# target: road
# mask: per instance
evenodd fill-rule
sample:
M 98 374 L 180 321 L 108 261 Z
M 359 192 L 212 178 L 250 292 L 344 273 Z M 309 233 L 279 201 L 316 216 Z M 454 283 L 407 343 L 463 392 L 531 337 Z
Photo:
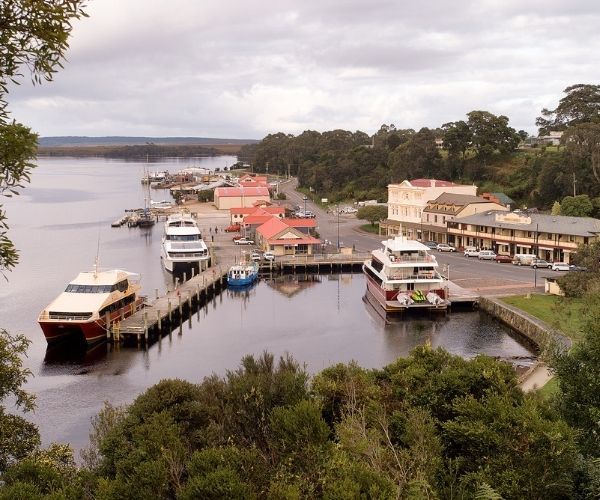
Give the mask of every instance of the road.
M 497 263 L 493 261 L 483 261 L 476 258 L 464 257 L 462 253 L 434 252 L 438 260 L 440 272 L 461 287 L 476 291 L 485 296 L 516 294 L 521 294 L 536 291 L 543 291 L 545 277 L 558 277 L 565 273 L 546 269 L 534 269 L 527 266 L 516 266 L 509 263 Z M 305 202 L 303 193 L 295 191 L 297 184 L 295 178 L 280 184 L 280 190 L 286 193 L 288 206 L 299 205 L 303 210 L 306 202 L 306 210 L 312 211 L 316 215 L 318 232 L 322 240 L 327 240 L 332 243 L 329 247 L 329 251 L 335 251 L 339 240 L 340 246 L 353 247 L 358 252 L 368 252 L 380 246 L 380 242 L 386 238 L 360 231 L 360 227 L 365 221 L 360 221 L 352 214 L 333 215 L 326 212 L 308 198 Z

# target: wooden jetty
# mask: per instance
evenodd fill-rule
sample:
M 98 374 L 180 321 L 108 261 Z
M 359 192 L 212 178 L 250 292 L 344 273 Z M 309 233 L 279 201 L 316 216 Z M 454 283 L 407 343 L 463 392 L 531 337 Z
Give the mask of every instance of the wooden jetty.
M 285 256 L 278 256 L 274 262 L 264 261 L 261 262 L 261 271 L 269 271 L 271 270 L 284 273 L 309 272 L 315 272 L 319 273 L 323 271 L 333 272 L 336 271 L 361 271 L 364 261 L 370 257 L 371 253 L 336 253 L 332 254 L 319 254 L 307 255 Z
M 205 303 L 225 287 L 227 270 L 220 267 L 212 267 L 197 275 L 193 275 L 190 279 L 181 283 L 161 297 L 157 297 L 155 301 L 147 305 L 129 317 L 112 325 L 107 331 L 108 339 L 117 342 L 131 338 L 135 338 L 139 344 L 142 340 L 147 344 L 150 337 L 161 336 L 164 329 L 172 330 L 176 325 L 180 325 Z

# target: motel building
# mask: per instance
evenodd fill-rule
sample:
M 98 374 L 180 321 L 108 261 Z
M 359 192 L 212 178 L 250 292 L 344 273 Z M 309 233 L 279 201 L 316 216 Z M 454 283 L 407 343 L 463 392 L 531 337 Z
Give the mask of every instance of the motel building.
M 494 250 L 498 254 L 512 255 L 519 254 L 533 254 L 550 262 L 557 261 L 569 263 L 572 254 L 576 252 L 579 245 L 592 243 L 600 237 L 600 220 L 587 217 L 573 217 L 521 212 L 488 211 L 448 221 L 448 242 L 458 248 L 472 246 Z

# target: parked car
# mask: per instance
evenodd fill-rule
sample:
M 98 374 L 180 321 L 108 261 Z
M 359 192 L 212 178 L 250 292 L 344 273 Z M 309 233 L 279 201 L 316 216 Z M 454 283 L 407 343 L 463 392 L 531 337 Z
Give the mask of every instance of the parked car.
M 495 258 L 495 261 L 499 263 L 512 263 L 514 258 L 509 255 L 497 254 Z
M 447 252 L 452 252 L 456 251 L 456 248 L 451 245 L 444 243 L 440 243 L 439 245 L 438 243 L 436 248 L 438 251 Z
M 437 242 L 433 241 L 428 241 L 423 244 L 431 249 L 437 249 Z
M 254 243 L 254 241 L 246 238 L 244 237 L 240 237 L 242 238 L 235 239 L 234 242 L 235 244 L 240 245 L 253 245 Z
M 483 250 L 479 252 L 478 258 L 481 260 L 495 260 L 497 256 L 496 253 L 491 250 Z
M 268 261 L 273 261 L 275 260 L 275 256 L 273 252 L 269 251 L 268 251 L 263 254 L 264 259 Z
M 464 248 L 464 256 L 469 257 L 478 257 L 479 255 L 479 250 L 475 247 L 469 246 Z
M 263 256 L 261 252 L 257 251 L 253 251 L 251 255 L 251 260 L 255 262 L 259 262 L 262 260 Z
M 530 264 L 531 267 L 536 268 L 551 268 L 552 264 L 547 261 L 543 259 L 533 259 Z
M 587 271 L 587 268 L 582 266 L 574 265 L 570 265 L 569 268 L 570 271 L 582 272 Z
M 241 228 L 240 224 L 232 224 L 224 229 L 225 232 L 239 232 Z
M 554 271 L 569 271 L 570 269 L 570 265 L 564 262 L 553 262 L 551 268 Z
M 531 263 L 536 257 L 534 254 L 515 254 L 513 260 L 513 264 L 521 266 L 522 265 L 530 265 Z

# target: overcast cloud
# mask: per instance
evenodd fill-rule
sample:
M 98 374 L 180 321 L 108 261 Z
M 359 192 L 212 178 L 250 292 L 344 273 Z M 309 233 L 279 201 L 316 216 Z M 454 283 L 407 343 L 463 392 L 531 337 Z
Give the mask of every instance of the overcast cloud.
M 43 136 L 70 135 L 199 136 L 203 137 L 260 138 L 271 132 L 299 133 L 307 129 L 323 131 L 338 128 L 374 133 L 382 123 L 393 123 L 399 128 L 437 127 L 447 122 L 463 119 L 470 110 L 480 109 L 508 116 L 513 127 L 535 133 L 535 119 L 543 107 L 555 108 L 566 86 L 577 83 L 600 83 L 600 4 L 594 0 L 460 0 L 452 1 L 263 0 L 92 0 L 86 12 L 91 16 L 76 23 L 65 69 L 57 73 L 54 82 L 32 87 L 26 79 L 17 87 L 11 87 L 10 108 L 15 119 L 28 125 Z

